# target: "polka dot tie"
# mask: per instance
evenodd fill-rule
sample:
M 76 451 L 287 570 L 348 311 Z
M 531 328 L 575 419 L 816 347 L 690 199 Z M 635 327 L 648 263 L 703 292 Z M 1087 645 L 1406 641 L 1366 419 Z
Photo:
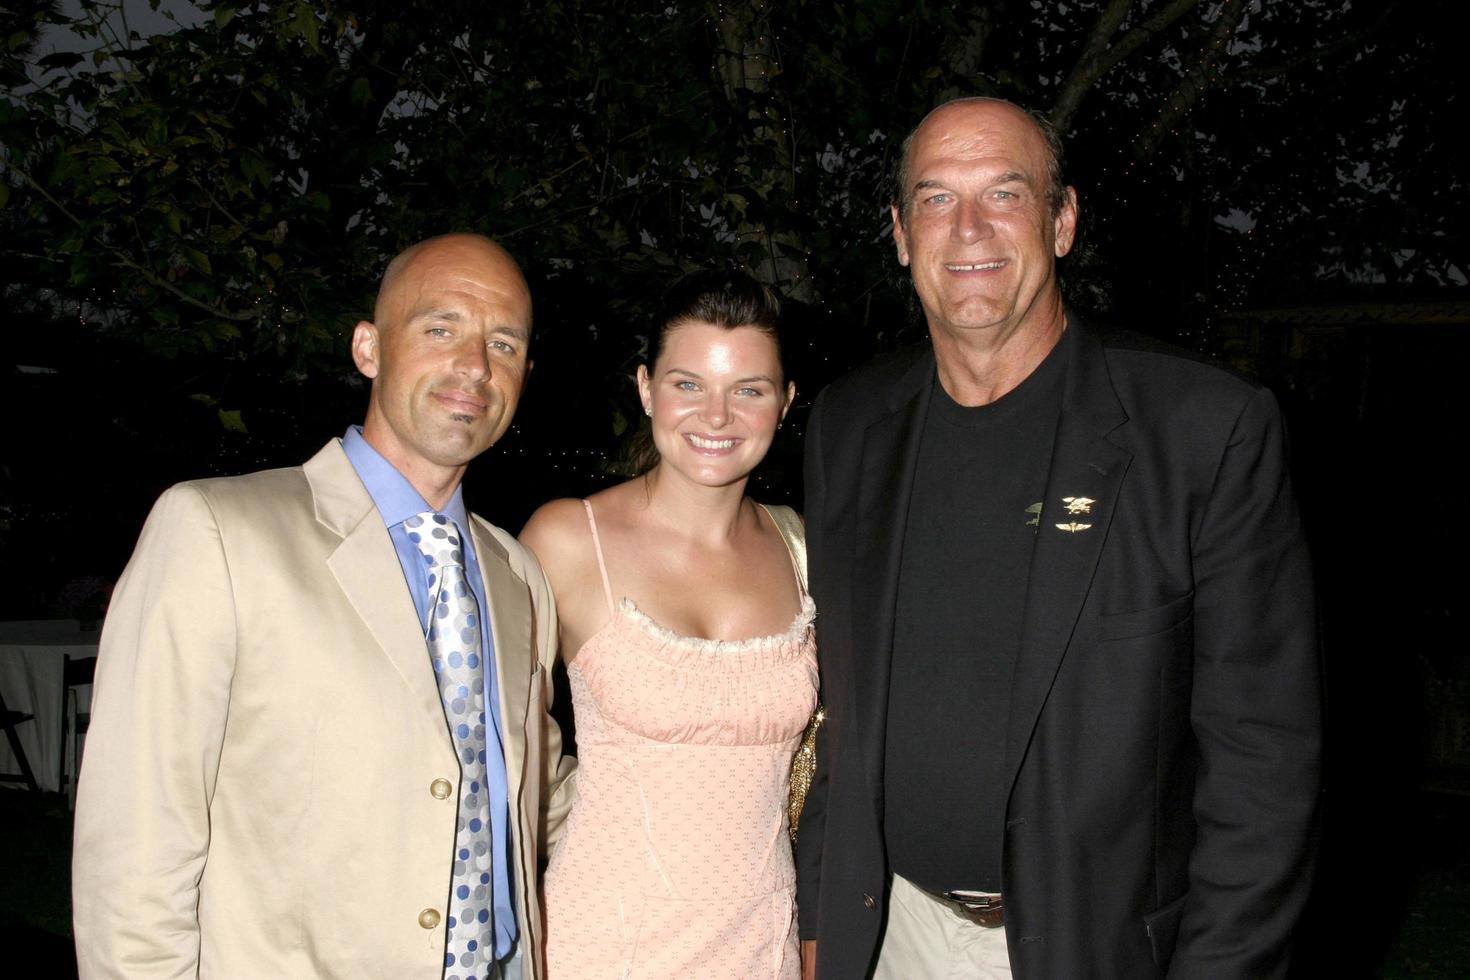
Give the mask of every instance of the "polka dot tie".
M 455 522 L 441 514 L 428 511 L 403 522 L 409 536 L 425 559 L 431 609 L 426 641 L 461 768 L 455 849 L 446 927 L 445 980 L 477 980 L 491 973 L 494 965 L 489 800 L 486 790 L 486 717 L 480 619 L 477 601 L 466 580 L 460 532 Z

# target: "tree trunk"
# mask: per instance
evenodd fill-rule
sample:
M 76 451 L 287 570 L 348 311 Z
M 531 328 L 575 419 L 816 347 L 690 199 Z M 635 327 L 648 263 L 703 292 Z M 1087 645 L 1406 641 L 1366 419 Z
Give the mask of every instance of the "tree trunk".
M 1249 0 L 1225 0 L 1209 30 L 1193 65 L 1189 67 L 1154 119 L 1134 143 L 1135 153 L 1140 160 L 1147 160 L 1157 149 L 1166 136 L 1171 135 L 1207 90 L 1219 80 L 1222 55 L 1242 19 Z
M 758 196 L 774 205 L 761 208 L 766 213 L 780 213 L 796 196 L 796 178 L 790 122 L 778 107 L 772 80 L 780 71 L 779 58 L 770 24 L 770 9 L 767 0 L 721 7 L 716 65 L 725 98 L 732 106 L 748 101 L 749 144 L 764 160 L 750 160 L 749 184 Z M 740 220 L 734 229 L 739 243 L 761 242 L 763 256 L 750 272 L 790 297 L 806 302 L 814 301 L 806 258 L 808 251 L 797 230 L 772 228 L 764 219 L 757 221 Z

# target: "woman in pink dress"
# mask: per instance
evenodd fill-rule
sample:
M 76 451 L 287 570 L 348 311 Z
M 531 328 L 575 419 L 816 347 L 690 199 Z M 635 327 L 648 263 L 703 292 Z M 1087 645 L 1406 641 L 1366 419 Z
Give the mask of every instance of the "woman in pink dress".
M 636 381 L 653 437 L 639 476 L 586 499 L 552 501 L 534 514 L 522 537 L 541 559 L 558 604 L 561 646 L 572 689 L 578 749 L 577 798 L 545 878 L 547 965 L 550 980 L 617 978 L 789 980 L 798 976 L 793 865 L 785 812 L 790 762 L 817 699 L 812 605 L 798 574 L 800 522 L 788 509 L 758 505 L 744 495 L 749 474 L 766 453 L 796 391 L 783 370 L 776 330 L 777 303 L 769 290 L 742 275 L 705 275 L 676 290 Z

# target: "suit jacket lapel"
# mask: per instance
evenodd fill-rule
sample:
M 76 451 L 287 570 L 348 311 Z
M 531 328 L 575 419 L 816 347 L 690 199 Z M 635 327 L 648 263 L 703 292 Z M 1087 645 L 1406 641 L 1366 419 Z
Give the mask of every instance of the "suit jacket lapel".
M 339 444 L 333 441 L 304 465 L 304 472 L 311 487 L 318 521 L 342 537 L 342 542 L 326 561 L 342 590 L 410 690 L 413 703 L 424 716 L 444 731 L 443 706 L 428 659 L 424 634 L 411 597 L 407 594 L 402 569 L 382 518 Z M 453 751 L 450 742 L 445 738 L 446 751 Z
M 1063 399 L 1030 570 L 1022 622 L 1020 648 L 1012 684 L 1007 736 L 1007 787 L 1013 785 L 1048 694 L 1068 646 L 1108 534 L 1116 501 L 1132 456 L 1106 437 L 1127 419 L 1112 387 L 1101 346 L 1076 324 Z
M 484 585 L 488 608 L 486 617 L 492 632 L 502 738 L 508 785 L 511 789 L 513 813 L 515 804 L 515 788 L 521 785 L 530 684 L 529 676 L 536 662 L 532 649 L 532 615 L 526 584 L 510 567 L 506 550 L 495 537 L 483 528 L 479 519 L 471 516 L 471 534 Z
M 907 372 L 893 390 L 888 413 L 865 431 L 859 478 L 857 537 L 851 569 L 852 628 L 854 700 L 859 718 L 869 720 L 860 737 L 876 797 L 881 778 L 893 636 L 903 541 L 923 424 L 932 390 L 935 360 L 929 351 Z

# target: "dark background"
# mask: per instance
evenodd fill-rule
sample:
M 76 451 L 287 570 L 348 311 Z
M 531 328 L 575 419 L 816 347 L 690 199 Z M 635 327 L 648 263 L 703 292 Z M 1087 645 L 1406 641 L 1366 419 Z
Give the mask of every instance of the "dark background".
M 1298 488 L 1318 568 L 1328 700 L 1328 789 L 1318 893 L 1303 931 L 1304 964 L 1346 975 L 1464 975 L 1470 902 L 1464 795 L 1470 788 L 1470 675 L 1462 579 L 1456 572 L 1460 378 L 1470 342 L 1466 174 L 1456 137 L 1466 116 L 1463 4 L 1442 0 L 1391 3 L 1101 0 L 951 4 L 893 0 L 690 3 L 547 0 L 540 3 L 78 3 L 0 7 L 0 308 L 9 355 L 0 359 L 0 619 L 92 615 L 121 569 L 153 498 L 173 481 L 299 463 L 362 414 L 367 390 L 352 370 L 344 339 L 370 306 L 382 264 L 405 244 L 448 229 L 493 234 L 524 263 L 536 302 L 536 366 L 513 431 L 469 470 L 469 505 L 512 530 L 544 499 L 586 493 L 616 478 L 608 465 L 639 418 L 630 377 L 661 293 L 682 272 L 713 263 L 744 267 L 782 291 L 799 401 L 753 492 L 800 505 L 800 423 L 822 385 L 875 353 L 923 336 L 922 319 L 889 242 L 886 180 L 901 136 L 932 106 L 953 95 L 999 94 L 1048 113 L 1062 128 L 1085 219 L 1081 245 L 1061 266 L 1073 308 L 1218 357 L 1272 385 L 1289 417 Z

